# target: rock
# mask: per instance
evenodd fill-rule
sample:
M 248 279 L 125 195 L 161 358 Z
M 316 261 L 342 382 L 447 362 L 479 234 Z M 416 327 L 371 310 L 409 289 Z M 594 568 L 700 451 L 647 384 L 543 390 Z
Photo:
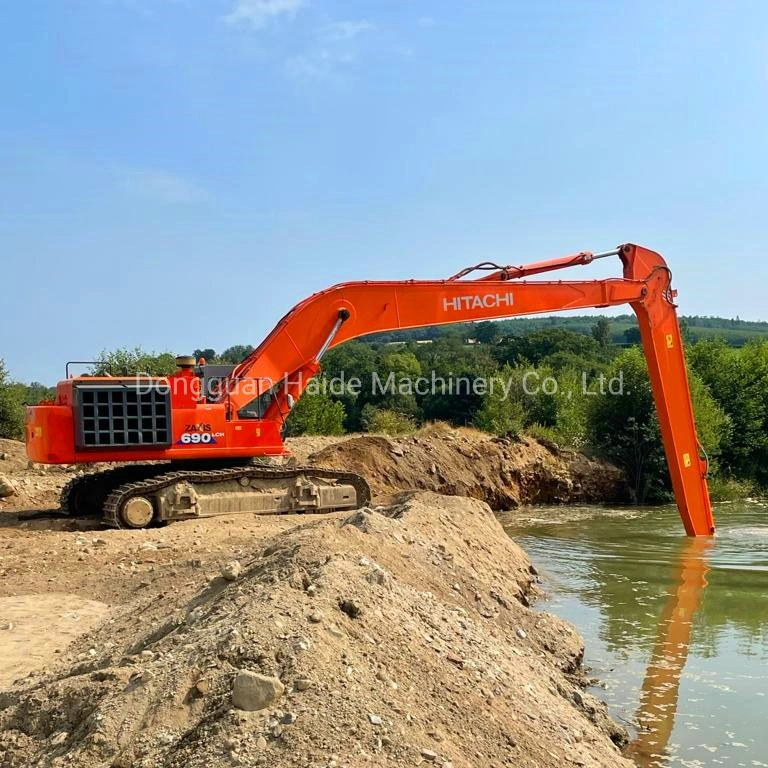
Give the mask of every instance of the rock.
M 211 686 L 209 681 L 205 679 L 200 679 L 195 685 L 195 691 L 200 695 L 206 695 L 210 690 Z
M 356 619 L 360 615 L 361 611 L 360 606 L 351 600 L 346 599 L 339 602 L 339 606 L 340 610 L 352 619 Z
M 0 453 L 0 460 L 8 460 L 9 458 L 9 454 L 6 452 L 2 452 L 4 453 Z
M 376 566 L 366 575 L 366 579 L 369 583 L 382 586 L 388 589 L 392 589 L 392 584 L 390 575 L 383 568 Z
M 240 670 L 237 674 L 233 683 L 232 700 L 234 706 L 239 709 L 247 711 L 257 711 L 270 706 L 281 698 L 285 690 L 284 686 L 278 678 L 267 676 L 247 670 Z
M 263 750 L 267 748 L 267 741 L 265 737 L 264 736 L 260 736 L 257 741 L 256 745 L 258 749 Z
M 431 750 L 427 749 L 421 749 L 421 756 L 426 760 L 433 762 L 437 761 L 438 757 L 437 753 Z
M 383 721 L 381 717 L 377 715 L 372 713 L 368 713 L 368 718 L 371 724 L 378 726 L 382 725 Z
M 294 682 L 294 688 L 298 691 L 305 691 L 312 687 L 314 683 L 311 679 L 307 678 L 297 678 Z
M 0 474 L 0 498 L 4 498 L 16 495 L 17 491 L 16 487 L 4 476 Z
M 286 712 L 280 719 L 280 723 L 286 725 L 290 725 L 296 722 L 297 717 L 296 713 L 292 712 Z
M 242 567 L 238 560 L 233 560 L 223 565 L 220 571 L 223 578 L 229 581 L 233 581 L 237 579 L 242 572 Z
M 308 651 L 311 647 L 311 641 L 307 638 L 301 637 L 296 641 L 293 646 L 294 651 L 299 652 Z
M 65 743 L 69 737 L 69 733 L 66 731 L 59 731 L 51 737 L 51 744 L 55 746 L 59 746 Z
M 322 623 L 324 616 L 322 612 L 318 610 L 311 612 L 308 618 L 310 622 L 315 623 Z
M 523 639 L 525 639 L 527 636 L 526 632 L 521 628 L 519 626 L 516 630 L 516 634 L 518 638 Z
M 92 542 L 94 546 L 101 547 L 103 547 L 107 545 L 107 540 L 102 537 L 95 537 Z
M 401 457 L 404 456 L 404 452 L 402 448 L 396 445 L 391 448 L 391 454 L 397 457 Z

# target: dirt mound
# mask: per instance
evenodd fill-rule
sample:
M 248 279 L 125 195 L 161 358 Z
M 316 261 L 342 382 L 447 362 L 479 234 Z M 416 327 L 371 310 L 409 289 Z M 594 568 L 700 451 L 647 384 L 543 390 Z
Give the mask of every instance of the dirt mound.
M 376 495 L 388 496 L 400 490 L 425 489 L 448 495 L 466 496 L 486 501 L 493 509 L 504 510 L 535 503 L 620 502 L 629 500 L 626 483 L 620 470 L 613 466 L 529 437 L 517 441 L 495 438 L 471 429 L 453 429 L 439 425 L 426 428 L 411 437 L 390 438 L 382 435 L 361 435 L 337 437 L 309 436 L 289 439 L 286 444 L 299 462 L 351 470 L 365 476 Z M 0 511 L 57 508 L 60 491 L 72 475 L 85 469 L 66 466 L 28 465 L 23 443 L 9 440 L 0 441 L 0 473 L 11 482 L 16 493 L 0 501 Z M 88 466 L 87 472 L 108 468 L 107 463 Z
M 605 717 L 603 707 L 579 688 L 580 638 L 566 622 L 526 608 L 533 577 L 527 557 L 505 534 L 488 507 L 481 502 L 419 493 L 380 510 L 308 518 L 270 538 L 258 538 L 258 549 L 233 580 L 215 578 L 189 600 L 174 589 L 133 600 L 68 649 L 55 672 L 30 677 L 0 697 L 0 762 L 4 768 L 38 765 L 63 766 L 274 766 L 446 765 L 463 766 L 631 766 L 611 743 L 622 735 Z M 233 708 L 232 684 L 241 670 L 266 676 L 274 702 L 260 712 Z
M 7 509 L 44 508 L 54 508 L 58 506 L 58 500 L 62 488 L 75 471 L 69 467 L 32 465 L 27 458 L 24 443 L 14 440 L 0 439 L 0 476 L 5 476 L 11 483 L 15 493 L 5 498 L 0 498 L 0 511 Z
M 375 494 L 386 495 L 405 489 L 425 489 L 448 495 L 466 496 L 486 501 L 494 510 L 507 510 L 524 504 L 627 501 L 627 488 L 623 473 L 614 466 L 525 437 L 517 441 L 494 438 L 475 430 L 428 430 L 412 437 L 359 436 L 329 446 L 312 455 L 309 460 L 315 464 L 354 471 L 366 478 Z

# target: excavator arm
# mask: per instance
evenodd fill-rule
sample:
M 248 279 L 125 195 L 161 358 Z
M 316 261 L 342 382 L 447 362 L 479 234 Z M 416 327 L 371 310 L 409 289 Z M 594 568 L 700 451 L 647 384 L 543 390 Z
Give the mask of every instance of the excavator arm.
M 706 482 L 707 462 L 701 458 L 669 268 L 659 253 L 628 243 L 604 254 L 582 253 L 528 265 L 501 267 L 483 264 L 441 281 L 355 282 L 341 284 L 312 295 L 289 311 L 260 345 L 232 373 L 226 386 L 229 411 L 242 409 L 258 394 L 271 390 L 274 395 L 264 420 L 283 419 L 320 367 L 320 359 L 326 350 L 346 341 L 375 332 L 556 311 L 629 304 L 637 316 L 674 493 L 687 535 L 713 535 L 714 523 Z M 586 281 L 520 281 L 525 277 L 589 263 L 610 256 L 618 256 L 624 265 L 623 278 Z M 476 269 L 491 271 L 478 279 L 464 279 Z

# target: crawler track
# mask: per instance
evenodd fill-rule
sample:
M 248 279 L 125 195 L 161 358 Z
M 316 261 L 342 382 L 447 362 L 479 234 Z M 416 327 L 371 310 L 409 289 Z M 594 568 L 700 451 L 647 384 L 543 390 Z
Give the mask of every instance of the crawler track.
M 151 464 L 121 467 L 75 478 L 62 490 L 61 507 L 64 513 L 75 517 L 99 515 L 106 526 L 123 528 L 120 512 L 126 502 L 135 497 L 151 497 L 176 483 L 185 483 L 197 488 L 216 483 L 257 479 L 284 486 L 294 482 L 304 475 L 318 481 L 353 486 L 358 509 L 371 501 L 371 491 L 365 479 L 354 473 L 344 471 L 311 467 L 285 467 L 248 464 L 223 467 L 176 468 L 169 464 Z M 334 511 L 335 508 L 301 509 L 286 510 L 278 514 Z M 200 516 L 193 512 L 173 519 L 193 519 Z

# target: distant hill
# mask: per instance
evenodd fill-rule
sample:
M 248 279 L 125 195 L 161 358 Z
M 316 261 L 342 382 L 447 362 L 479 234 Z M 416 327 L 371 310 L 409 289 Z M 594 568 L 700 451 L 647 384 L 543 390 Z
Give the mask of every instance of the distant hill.
M 559 327 L 574 332 L 589 335 L 593 327 L 602 316 L 609 321 L 612 340 L 616 344 L 634 343 L 638 337 L 637 322 L 633 314 L 613 316 L 587 315 L 563 316 L 531 316 L 506 319 L 493 322 L 498 336 L 523 335 L 545 328 Z M 686 339 L 693 341 L 708 338 L 721 338 L 732 346 L 742 346 L 752 340 L 768 338 L 768 322 L 700 316 L 681 316 L 681 323 Z M 488 323 L 471 322 L 371 334 L 364 337 L 364 341 L 376 343 L 435 340 L 443 337 L 460 335 L 465 338 L 481 337 Z

